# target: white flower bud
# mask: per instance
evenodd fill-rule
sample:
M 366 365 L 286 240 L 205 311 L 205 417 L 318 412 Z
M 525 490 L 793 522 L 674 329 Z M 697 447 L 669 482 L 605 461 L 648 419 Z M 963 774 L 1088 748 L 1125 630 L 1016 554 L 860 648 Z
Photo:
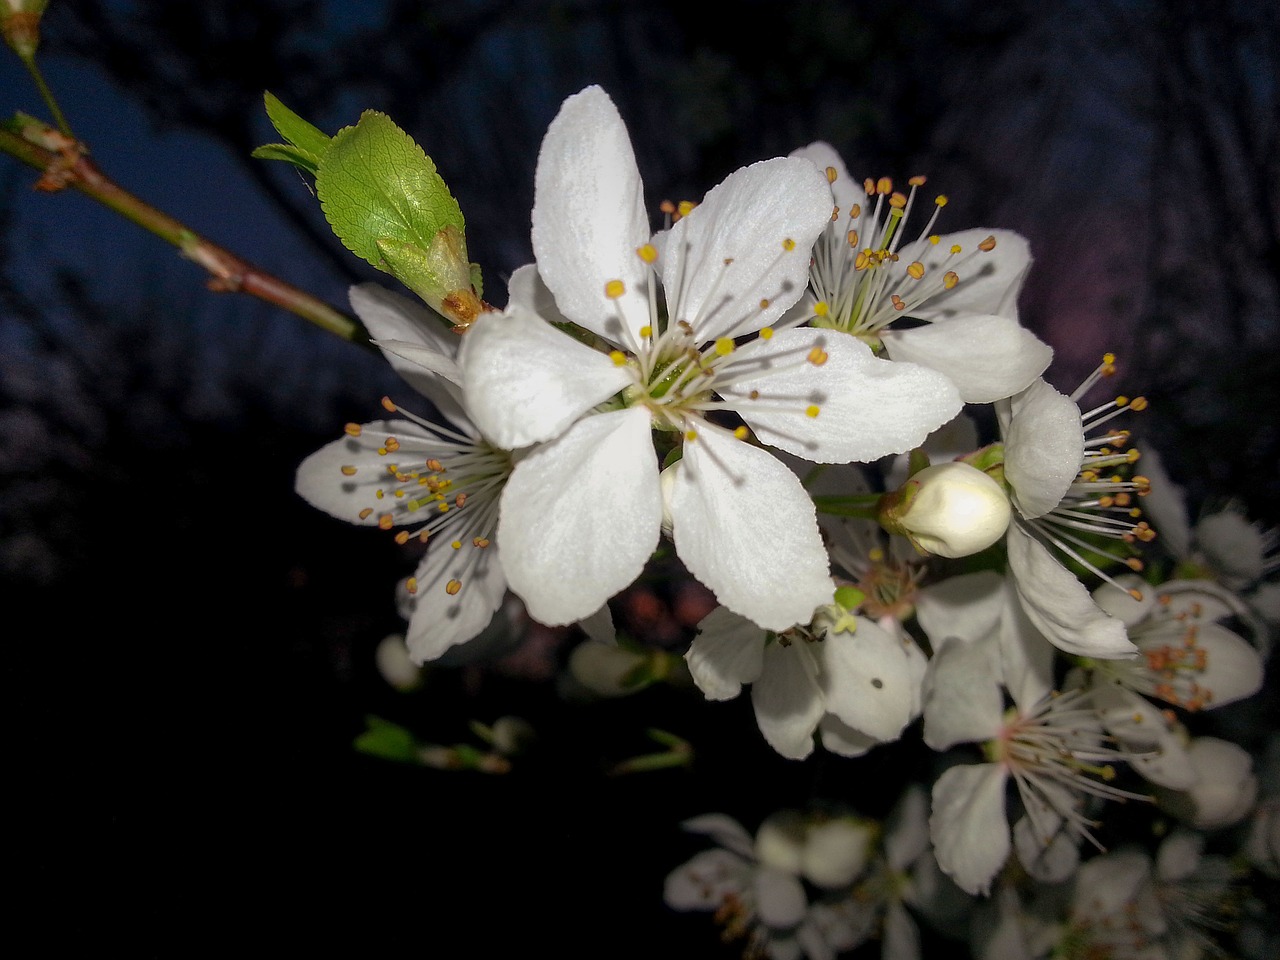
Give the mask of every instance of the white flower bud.
M 802 872 L 806 879 L 822 888 L 833 889 L 848 886 L 859 876 L 866 864 L 871 838 L 869 827 L 850 818 L 838 818 L 810 826 L 805 838 L 802 854 Z
M 755 854 L 761 864 L 796 875 L 800 874 L 802 868 L 805 825 L 802 817 L 797 811 L 783 810 L 770 815 L 760 824 L 755 837 Z
M 647 659 L 642 655 L 619 646 L 588 640 L 576 646 L 570 656 L 568 666 L 571 674 L 580 684 L 597 695 L 604 697 L 619 697 L 635 692 L 639 687 L 627 684 L 627 678 Z
M 890 495 L 888 508 L 882 511 L 881 523 L 889 530 L 907 537 L 917 548 L 926 553 L 949 558 L 969 556 L 989 547 L 1004 535 L 1011 518 L 1010 499 L 997 482 L 985 473 L 964 462 L 952 461 L 930 466 L 914 475 L 897 494 Z
M 421 686 L 423 680 L 421 668 L 411 660 L 404 638 L 401 634 L 390 634 L 381 641 L 375 651 L 375 664 L 379 673 L 390 686 L 402 692 L 409 692 Z

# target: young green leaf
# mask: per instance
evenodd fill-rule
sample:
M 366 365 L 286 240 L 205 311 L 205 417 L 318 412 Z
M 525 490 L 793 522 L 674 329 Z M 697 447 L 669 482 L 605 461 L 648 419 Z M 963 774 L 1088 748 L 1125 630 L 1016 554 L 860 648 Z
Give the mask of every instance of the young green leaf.
M 289 162 L 315 176 L 321 159 L 327 152 L 332 142 L 331 138 L 288 108 L 270 92 L 265 92 L 264 99 L 267 114 L 277 132 L 284 137 L 288 144 L 268 144 L 255 149 L 251 154 L 256 158 Z

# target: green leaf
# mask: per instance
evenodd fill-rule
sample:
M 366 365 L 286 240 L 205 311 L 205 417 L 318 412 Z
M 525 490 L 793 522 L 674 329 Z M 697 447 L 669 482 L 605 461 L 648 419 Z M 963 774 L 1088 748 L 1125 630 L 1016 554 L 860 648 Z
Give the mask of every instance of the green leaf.
M 461 236 L 466 228 L 460 208 L 424 151 L 386 115 L 366 110 L 354 126 L 345 127 L 336 134 L 317 167 L 317 190 L 324 213 L 336 235 L 351 251 L 379 269 L 387 269 L 379 245 L 416 248 L 425 254 L 432 249 L 438 232 L 452 225 Z M 470 263 L 462 263 L 462 280 L 470 287 Z
M 276 130 L 291 144 L 303 151 L 317 158 L 322 157 L 329 148 L 332 138 L 288 108 L 269 91 L 263 95 L 268 116 Z
M 251 156 L 256 159 L 273 160 L 288 162 L 306 171 L 314 177 L 317 169 L 315 158 L 310 154 L 292 145 L 278 144 L 267 144 L 252 150 Z
M 419 746 L 413 735 L 406 729 L 379 717 L 371 715 L 365 718 L 368 729 L 354 740 L 354 747 L 359 752 L 382 759 L 401 762 L 419 763 Z
M 328 152 L 333 139 L 289 109 L 270 92 L 265 92 L 264 99 L 267 114 L 277 132 L 285 138 L 288 144 L 268 144 L 255 149 L 251 155 L 255 158 L 288 162 L 315 176 L 322 157 Z

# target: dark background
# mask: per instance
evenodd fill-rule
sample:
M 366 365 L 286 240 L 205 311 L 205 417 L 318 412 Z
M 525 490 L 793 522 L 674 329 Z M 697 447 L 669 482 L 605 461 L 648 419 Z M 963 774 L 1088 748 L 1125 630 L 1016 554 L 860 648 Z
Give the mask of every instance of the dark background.
M 140 956 L 189 955 L 195 943 L 335 944 L 352 935 L 374 956 L 402 944 L 437 955 L 456 937 L 479 956 L 546 946 L 564 956 L 710 956 L 718 949 L 709 919 L 663 909 L 662 876 L 705 844 L 680 835 L 679 819 L 723 809 L 753 828 L 768 811 L 827 795 L 880 815 L 923 761 L 907 747 L 886 747 L 862 761 L 781 761 L 761 741 L 746 700 L 719 705 L 667 686 L 608 703 L 565 702 L 553 683 L 572 638 L 547 636 L 527 655 L 465 669 L 436 667 L 421 692 L 399 695 L 376 674 L 371 651 L 398 624 L 391 589 L 413 561 L 386 539 L 317 514 L 291 493 L 295 465 L 348 422 L 373 419 L 380 395 L 404 393 L 381 359 L 248 298 L 205 291 L 201 272 L 155 239 L 77 195 L 34 194 L 31 170 L 0 161 L 0 563 L 8 628 L 9 789 L 17 912 L 56 945 L 70 940 L 130 946 Z M 1069 392 L 1107 349 L 1119 352 L 1124 391 L 1153 401 L 1134 430 L 1154 442 L 1196 509 L 1234 496 L 1260 521 L 1277 518 L 1277 325 L 1280 285 L 1276 61 L 1280 22 L 1270 5 L 1112 2 L 738 3 L 730 21 L 693 3 L 212 1 L 201 3 L 52 1 L 40 57 L 71 124 L 109 176 L 208 237 L 343 309 L 349 282 L 382 278 L 334 240 L 300 176 L 248 155 L 275 138 L 261 106 L 265 89 L 330 133 L 370 108 L 384 110 L 426 148 L 461 203 L 491 302 L 504 303 L 503 278 L 531 258 L 527 230 L 538 141 L 562 99 L 590 82 L 608 89 L 631 129 L 649 200 L 697 198 L 736 167 L 822 138 L 837 146 L 855 176 L 926 174 L 950 199 L 940 230 L 1003 226 L 1028 235 L 1036 261 L 1021 304 L 1024 323 L 1057 349 L 1049 380 Z M 351 747 L 368 713 L 390 718 L 433 743 L 473 742 L 466 723 L 513 712 L 533 721 L 539 748 L 504 777 L 418 769 L 362 756 Z M 609 764 L 649 749 L 648 725 L 689 737 L 697 756 L 689 769 L 608 777 Z M 45 114 L 15 57 L 0 64 L 5 109 Z M 659 583 L 635 603 L 656 611 L 672 649 L 684 642 L 669 586 Z

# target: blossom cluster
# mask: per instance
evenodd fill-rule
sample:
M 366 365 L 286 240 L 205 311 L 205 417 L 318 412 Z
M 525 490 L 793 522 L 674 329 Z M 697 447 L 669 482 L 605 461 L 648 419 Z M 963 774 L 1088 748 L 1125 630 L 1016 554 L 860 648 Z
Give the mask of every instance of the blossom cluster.
M 761 737 L 780 755 L 800 762 L 817 751 L 853 759 L 911 734 L 936 761 L 931 782 L 905 784 L 899 806 L 883 825 L 851 813 L 782 811 L 753 835 L 724 813 L 695 818 L 685 826 L 718 842 L 669 876 L 665 899 L 675 909 L 709 909 L 752 956 L 827 957 L 879 938 L 887 957 L 919 955 L 919 918 L 985 956 L 1183 956 L 1241 890 L 1221 854 L 1203 852 L 1216 830 L 1248 829 L 1239 854 L 1258 871 L 1277 871 L 1280 818 L 1246 748 L 1199 729 L 1202 714 L 1250 698 L 1260 689 L 1276 603 L 1274 539 L 1233 510 L 1192 527 L 1156 456 L 1140 453 L 1122 419 L 1147 405 L 1124 394 L 1089 400 L 1115 379 L 1114 356 L 1066 394 L 1044 380 L 1053 351 L 1019 322 L 1017 301 L 1032 262 L 1028 242 L 1011 231 L 985 228 L 936 233 L 947 197 L 926 198 L 919 176 L 900 191 L 889 178 L 855 180 L 831 146 L 817 142 L 734 171 L 696 203 L 670 204 L 656 232 L 627 129 L 607 93 L 591 86 L 563 102 L 538 153 L 529 264 L 510 276 L 507 304 L 452 330 L 428 307 L 372 284 L 352 289 L 351 304 L 393 367 L 424 400 L 420 413 L 387 399 L 382 420 L 352 425 L 298 468 L 298 493 L 332 515 L 426 544 L 401 596 L 408 659 L 421 666 L 485 641 L 496 615 L 512 602 L 544 627 L 580 626 L 600 663 L 618 646 L 610 602 L 638 580 L 664 544 L 717 602 L 680 656 L 695 687 L 707 700 L 732 700 L 747 686 Z M 1121 803 L 1158 810 L 1177 826 L 1156 848 L 1107 846 L 1106 811 Z

